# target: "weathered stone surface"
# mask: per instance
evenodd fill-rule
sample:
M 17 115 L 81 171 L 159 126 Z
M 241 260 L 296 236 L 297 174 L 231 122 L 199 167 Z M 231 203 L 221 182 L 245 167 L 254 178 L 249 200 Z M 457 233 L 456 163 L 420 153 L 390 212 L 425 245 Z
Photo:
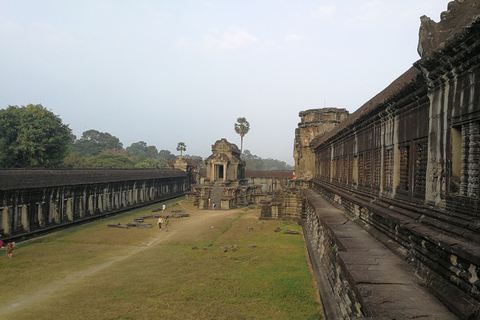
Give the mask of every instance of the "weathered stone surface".
M 111 223 L 106 226 L 112 227 L 116 227 L 120 225 L 120 223 Z
M 295 179 L 307 180 L 313 178 L 315 173 L 315 157 L 314 152 L 310 144 L 312 140 L 331 130 L 342 121 L 347 118 L 349 114 L 346 109 L 328 108 L 321 109 L 314 109 L 303 111 L 299 113 L 301 120 L 295 132 L 294 152 L 295 166 Z
M 345 224 L 345 215 L 322 197 L 312 190 L 305 190 L 305 194 L 308 200 L 309 212 L 304 229 L 309 250 L 320 257 L 310 257 L 317 260 L 322 269 L 314 272 L 326 272 L 330 288 L 322 291 L 333 293 L 334 297 L 328 297 L 322 296 L 322 300 L 335 301 L 337 311 L 328 311 L 344 319 L 361 315 L 367 317 L 391 319 L 458 319 L 435 296 L 428 291 L 422 280 L 415 275 L 415 270 L 399 257 L 395 255 L 358 225 L 351 221 Z
M 421 16 L 421 25 L 419 35 L 418 53 L 423 58 L 427 58 L 434 53 L 445 48 L 449 41 L 453 41 L 454 38 L 460 35 L 463 35 L 465 26 L 471 25 L 472 19 L 480 16 L 480 2 L 477 0 L 457 0 L 449 2 L 447 11 L 442 12 L 440 22 L 436 23 L 427 16 Z

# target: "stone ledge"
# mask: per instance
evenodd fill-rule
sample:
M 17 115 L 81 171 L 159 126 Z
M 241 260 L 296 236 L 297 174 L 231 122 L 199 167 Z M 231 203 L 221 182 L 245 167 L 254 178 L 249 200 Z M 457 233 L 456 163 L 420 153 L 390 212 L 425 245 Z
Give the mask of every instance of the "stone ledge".
M 334 242 L 338 251 L 330 263 L 340 268 L 340 281 L 347 281 L 358 299 L 364 316 L 389 319 L 410 319 L 428 316 L 435 319 L 458 319 L 431 293 L 422 284 L 422 280 L 416 276 L 414 268 L 395 255 L 358 225 L 348 220 L 341 210 L 337 209 L 324 198 L 312 190 L 305 190 L 304 193 L 309 203 L 313 207 L 320 224 L 324 229 L 324 242 L 330 247 L 330 243 Z M 323 255 L 322 259 L 329 259 L 329 255 Z M 338 294 L 333 287 L 334 295 Z M 306 234 L 307 238 L 314 236 Z M 336 301 L 343 301 L 340 297 Z

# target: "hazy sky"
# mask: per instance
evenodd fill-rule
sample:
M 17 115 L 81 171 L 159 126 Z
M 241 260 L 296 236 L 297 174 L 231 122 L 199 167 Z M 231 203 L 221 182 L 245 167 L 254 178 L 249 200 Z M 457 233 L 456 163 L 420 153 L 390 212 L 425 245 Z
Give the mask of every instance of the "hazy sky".
M 425 14 L 438 22 L 441 12 L 447 9 L 448 0 L 345 0 L 341 1 L 303 0 L 92 0 L 0 0 L 0 109 L 13 105 L 41 104 L 55 113 L 80 137 L 83 131 L 94 129 L 116 135 L 126 148 L 133 142 L 144 141 L 177 154 L 176 147 L 181 140 L 187 145 L 186 153 L 205 157 L 211 155 L 211 145 L 218 139 L 225 138 L 240 147 L 240 137 L 233 131 L 237 117 L 246 117 L 252 127 L 244 139 L 244 148 L 263 158 L 274 158 L 293 164 L 294 131 L 300 119 L 297 114 L 303 110 L 333 106 L 343 108 L 353 112 L 403 73 L 418 59 L 417 48 L 420 17 Z

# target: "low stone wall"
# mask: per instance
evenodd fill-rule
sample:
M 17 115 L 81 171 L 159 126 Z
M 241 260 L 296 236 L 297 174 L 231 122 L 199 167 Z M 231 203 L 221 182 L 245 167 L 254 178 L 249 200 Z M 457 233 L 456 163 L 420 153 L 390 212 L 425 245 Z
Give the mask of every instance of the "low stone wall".
M 298 220 L 305 218 L 304 199 L 302 191 L 310 185 L 310 181 L 296 179 L 294 180 L 290 179 L 284 188 L 274 191 L 272 198 L 264 201 L 260 202 L 262 210 L 261 213 L 261 219 L 289 219 Z
M 261 193 L 272 194 L 278 190 L 280 190 L 288 185 L 289 180 L 291 180 L 295 172 L 291 170 L 281 170 L 259 171 L 247 170 L 244 177 L 248 178 L 248 183 L 254 185 L 261 185 Z

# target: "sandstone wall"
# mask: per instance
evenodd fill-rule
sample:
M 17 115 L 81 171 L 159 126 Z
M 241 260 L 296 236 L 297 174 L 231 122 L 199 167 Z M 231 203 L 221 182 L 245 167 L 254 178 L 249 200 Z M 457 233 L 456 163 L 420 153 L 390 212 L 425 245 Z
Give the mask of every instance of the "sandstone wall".
M 314 190 L 342 207 L 346 214 L 414 267 L 429 289 L 452 311 L 461 319 L 476 319 L 480 314 L 480 282 L 478 276 L 480 265 L 480 190 L 479 186 L 480 152 L 480 15 L 480 5 L 474 0 L 450 2 L 448 11 L 442 14 L 442 21 L 436 24 L 423 16 L 419 51 L 423 57 L 411 68 L 334 129 L 314 140 L 311 145 L 315 153 L 315 177 L 311 182 Z M 318 247 L 313 253 L 323 259 L 325 248 Z M 313 230 L 308 237 L 319 238 L 327 235 Z

